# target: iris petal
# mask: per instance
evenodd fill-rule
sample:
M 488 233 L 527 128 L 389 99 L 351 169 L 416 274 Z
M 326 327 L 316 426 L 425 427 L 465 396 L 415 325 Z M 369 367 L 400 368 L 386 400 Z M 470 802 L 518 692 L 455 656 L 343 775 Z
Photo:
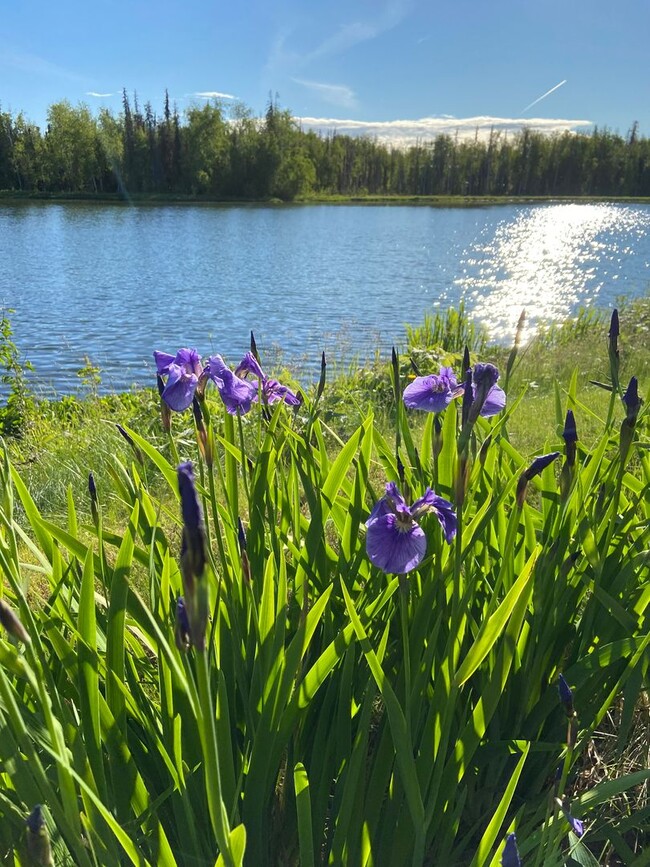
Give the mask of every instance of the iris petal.
M 389 513 L 378 516 L 368 524 L 366 539 L 366 547 L 369 558 L 372 563 L 383 571 L 388 573 L 403 574 L 416 568 L 425 556 L 427 544 L 426 537 L 422 529 L 414 522 L 409 530 L 400 530 L 397 525 L 396 515 Z
M 456 395 L 455 393 L 458 383 L 451 367 L 441 367 L 438 375 L 433 374 L 425 376 L 418 376 L 404 389 L 403 396 L 404 403 L 407 408 L 433 412 L 439 412 L 444 410 Z
M 228 368 L 221 356 L 217 355 L 210 358 L 207 363 L 205 369 L 207 376 L 214 381 L 229 414 L 235 414 L 239 412 L 245 415 L 250 409 L 252 404 L 257 398 L 257 389 L 256 385 L 238 377 Z
M 175 361 L 174 356 L 164 352 L 158 351 L 154 351 L 153 354 L 157 369 L 157 373 L 160 375 L 166 375 L 169 371 L 169 365 Z
M 264 383 L 263 392 L 268 403 L 273 403 L 282 400 L 287 404 L 293 406 L 299 406 L 301 403 L 300 399 L 286 386 L 281 385 L 277 380 L 267 379 Z
M 440 382 L 440 377 L 433 375 L 422 377 L 417 377 L 404 389 L 403 400 L 406 407 L 410 409 L 417 409 L 432 412 L 441 412 L 448 406 L 452 399 L 451 391 Z
M 407 505 L 405 500 L 398 488 L 395 482 L 390 482 L 386 484 L 385 489 L 386 496 L 393 502 L 393 507 L 401 506 L 407 509 Z M 394 508 L 391 510 L 394 511 Z
M 506 405 L 506 393 L 497 385 L 493 385 L 486 397 L 480 412 L 480 416 L 487 418 L 495 415 L 502 411 Z
M 176 412 L 181 412 L 187 409 L 191 404 L 198 382 L 198 377 L 193 374 L 186 374 L 181 367 L 173 363 L 169 365 L 169 374 L 167 383 L 162 393 L 162 397 L 171 409 Z
M 250 373 L 262 381 L 266 378 L 259 363 L 255 357 L 251 352 L 247 352 L 238 366 L 235 371 L 235 375 L 240 377 L 245 375 L 246 373 Z
M 457 532 L 457 517 L 450 502 L 436 494 L 431 488 L 427 488 L 425 494 L 420 498 L 414 502 L 411 508 L 411 514 L 416 518 L 421 514 L 431 510 L 436 516 L 443 530 L 447 543 L 451 543 Z
M 436 497 L 437 501 L 433 510 L 442 528 L 447 543 L 451 543 L 457 532 L 457 517 L 451 504 L 447 501 L 440 497 Z

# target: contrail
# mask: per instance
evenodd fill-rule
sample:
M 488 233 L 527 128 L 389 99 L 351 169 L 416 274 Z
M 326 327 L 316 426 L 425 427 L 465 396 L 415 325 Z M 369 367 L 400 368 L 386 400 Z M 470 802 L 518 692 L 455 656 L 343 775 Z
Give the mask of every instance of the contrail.
M 547 97 L 562 86 L 567 83 L 566 79 L 560 82 L 553 87 L 542 95 L 536 99 L 523 109 L 521 113 L 523 114 L 542 100 Z

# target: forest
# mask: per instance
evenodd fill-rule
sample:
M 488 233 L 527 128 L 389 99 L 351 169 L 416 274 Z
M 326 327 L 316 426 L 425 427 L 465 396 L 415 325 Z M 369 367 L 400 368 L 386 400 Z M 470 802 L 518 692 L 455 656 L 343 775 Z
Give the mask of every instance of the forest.
M 165 94 L 163 115 L 157 116 L 149 101 L 142 106 L 124 90 L 120 115 L 102 107 L 96 115 L 83 102 L 74 107 L 66 100 L 50 105 L 44 131 L 20 113 L 0 111 L 0 191 L 29 193 L 186 195 L 219 200 L 292 200 L 316 195 L 461 196 L 650 196 L 650 140 L 640 135 L 635 121 L 625 137 L 603 127 L 588 134 L 568 132 L 548 135 L 525 128 L 513 135 L 494 130 L 487 138 L 441 135 L 406 148 L 390 147 L 372 138 L 304 131 L 291 113 L 271 97 L 261 117 L 240 103 L 228 108 L 216 101 L 188 108 L 182 115 Z

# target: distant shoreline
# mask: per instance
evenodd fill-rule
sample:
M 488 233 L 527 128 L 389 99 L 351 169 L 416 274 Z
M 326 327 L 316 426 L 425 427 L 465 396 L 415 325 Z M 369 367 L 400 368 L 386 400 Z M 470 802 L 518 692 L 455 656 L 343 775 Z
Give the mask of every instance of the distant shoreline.
M 178 204 L 204 205 L 273 206 L 282 207 L 319 204 L 344 205 L 374 205 L 452 207 L 460 208 L 503 205 L 591 203 L 639 204 L 650 204 L 650 197 L 564 196 L 425 196 L 356 195 L 352 196 L 334 195 L 318 195 L 287 201 L 274 198 L 265 199 L 217 198 L 199 195 L 183 194 L 158 194 L 139 193 L 128 195 L 117 193 L 58 193 L 7 191 L 0 191 L 0 203 L 39 202 L 63 203 L 68 202 L 79 203 L 83 202 L 128 205 L 163 205 Z

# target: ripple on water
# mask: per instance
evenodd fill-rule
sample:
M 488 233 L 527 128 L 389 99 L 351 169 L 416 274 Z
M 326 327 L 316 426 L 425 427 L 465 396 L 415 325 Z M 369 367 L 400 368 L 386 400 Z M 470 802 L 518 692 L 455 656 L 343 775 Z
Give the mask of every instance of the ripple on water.
M 485 322 L 494 338 L 509 342 L 522 308 L 527 308 L 529 331 L 540 321 L 562 319 L 584 304 L 612 305 L 619 294 L 640 295 L 647 291 L 650 260 L 650 207 L 641 205 L 567 204 L 451 209 L 419 207 L 147 207 L 28 203 L 17 206 L 0 205 L 0 305 L 13 308 L 14 335 L 23 354 L 34 363 L 39 380 L 60 392 L 76 390 L 85 355 L 101 368 L 104 385 L 118 389 L 153 380 L 152 350 L 194 346 L 206 355 L 219 352 L 235 363 L 247 348 L 250 329 L 267 358 L 274 347 L 281 347 L 287 360 L 302 362 L 305 376 L 318 376 L 321 350 L 325 349 L 331 362 L 372 357 L 377 346 L 387 355 L 392 343 L 404 345 L 404 324 L 419 324 L 427 312 L 442 310 L 465 299 L 470 313 Z

